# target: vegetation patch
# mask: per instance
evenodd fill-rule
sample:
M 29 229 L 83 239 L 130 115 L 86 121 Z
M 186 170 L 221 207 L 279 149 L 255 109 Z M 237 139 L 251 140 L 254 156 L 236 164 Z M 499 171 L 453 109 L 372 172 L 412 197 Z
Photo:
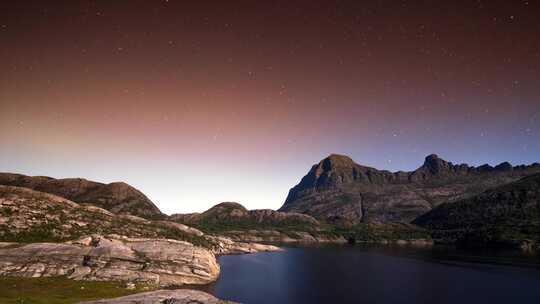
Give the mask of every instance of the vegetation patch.
M 100 282 L 78 281 L 71 280 L 64 277 L 48 278 L 30 278 L 8 277 L 0 277 L 0 303 L 7 304 L 67 304 L 107 298 L 112 298 L 155 289 L 155 286 L 143 285 L 136 285 L 135 289 L 126 289 L 124 284 L 117 282 Z
M 249 219 L 223 220 L 224 221 L 208 220 L 205 219 L 189 225 L 209 234 L 225 234 L 231 231 L 254 231 L 275 230 L 290 236 L 296 236 L 295 232 L 311 232 L 315 231 L 315 227 L 309 224 L 291 221 L 285 221 L 272 223 L 268 222 L 260 222 L 247 218 Z
M 410 224 L 402 223 L 374 224 L 366 224 L 362 223 L 348 228 L 336 227 L 333 230 L 334 233 L 341 235 L 347 239 L 359 242 L 370 242 L 393 241 L 403 240 L 432 239 L 429 231 Z

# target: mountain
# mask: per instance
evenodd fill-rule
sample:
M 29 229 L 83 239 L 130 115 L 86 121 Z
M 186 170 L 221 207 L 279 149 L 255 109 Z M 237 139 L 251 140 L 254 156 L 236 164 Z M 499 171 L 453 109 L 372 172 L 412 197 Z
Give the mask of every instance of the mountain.
M 444 160 L 434 154 L 427 156 L 422 166 L 411 172 L 390 172 L 356 164 L 349 156 L 333 154 L 313 166 L 297 185 L 290 190 L 285 202 L 279 211 L 302 213 L 334 223 L 351 225 L 361 223 L 409 222 L 440 204 L 470 197 L 491 188 L 515 181 L 525 176 L 540 172 L 540 164 L 536 163 L 529 166 L 513 166 L 506 162 L 493 167 L 488 164 L 476 167 L 465 164 L 454 164 Z
M 35 177 L 18 174 L 8 173 L 0 173 L 0 185 L 23 187 L 56 195 L 81 204 L 91 204 L 118 214 L 129 214 L 139 216 L 145 218 L 160 218 L 164 216 L 155 204 L 140 191 L 125 183 L 121 182 L 117 182 L 105 184 L 78 178 L 55 179 L 50 177 L 36 176 Z
M 535 174 L 511 183 L 488 190 L 478 195 L 452 203 L 443 203 L 429 212 L 417 218 L 413 223 L 432 230 L 435 238 L 443 238 L 450 241 L 482 243 L 488 243 L 521 242 L 527 238 L 535 242 L 540 241 L 540 174 Z

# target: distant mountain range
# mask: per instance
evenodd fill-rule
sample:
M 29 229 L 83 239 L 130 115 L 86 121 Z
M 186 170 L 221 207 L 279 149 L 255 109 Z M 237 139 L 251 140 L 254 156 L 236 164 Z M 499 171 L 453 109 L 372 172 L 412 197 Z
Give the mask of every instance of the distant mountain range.
M 278 211 L 304 213 L 334 223 L 352 225 L 360 223 L 410 222 L 419 216 L 428 212 L 440 204 L 465 199 L 479 194 L 488 189 L 510 183 L 529 175 L 540 172 L 540 164 L 513 166 L 506 161 L 494 167 L 487 165 L 475 167 L 464 164 L 455 164 L 446 161 L 433 154 L 426 157 L 423 165 L 411 172 L 390 172 L 360 165 L 356 163 L 348 156 L 333 154 L 313 166 L 307 175 L 303 177 L 299 184 L 292 188 L 284 204 Z

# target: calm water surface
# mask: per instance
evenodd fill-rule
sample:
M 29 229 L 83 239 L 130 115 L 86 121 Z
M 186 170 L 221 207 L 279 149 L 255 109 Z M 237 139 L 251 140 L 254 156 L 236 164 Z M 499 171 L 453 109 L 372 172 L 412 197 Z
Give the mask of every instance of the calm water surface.
M 394 247 L 330 246 L 315 248 L 286 248 L 285 252 L 251 254 L 247 255 L 225 256 L 219 258 L 222 271 L 220 278 L 216 283 L 207 287 L 207 291 L 220 298 L 250 304 L 357 303 L 540 303 L 540 270 L 538 257 L 489 252 L 461 252 L 445 249 L 418 249 Z

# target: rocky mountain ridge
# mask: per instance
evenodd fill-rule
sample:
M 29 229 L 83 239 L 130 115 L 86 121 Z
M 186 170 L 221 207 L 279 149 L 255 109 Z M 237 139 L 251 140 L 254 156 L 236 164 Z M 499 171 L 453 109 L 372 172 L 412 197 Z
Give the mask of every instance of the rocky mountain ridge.
M 478 167 L 448 162 L 433 154 L 426 157 L 424 163 L 416 170 L 409 172 L 390 172 L 356 164 L 349 156 L 333 154 L 313 166 L 306 176 L 301 179 L 300 183 L 291 189 L 285 202 L 279 211 L 309 214 L 318 219 L 323 219 L 334 223 L 355 224 L 362 222 L 390 222 L 401 221 L 408 222 L 444 202 L 454 201 L 478 194 L 487 189 L 514 181 L 528 175 L 540 172 L 540 164 L 513 166 L 506 162 L 493 167 L 487 164 Z

